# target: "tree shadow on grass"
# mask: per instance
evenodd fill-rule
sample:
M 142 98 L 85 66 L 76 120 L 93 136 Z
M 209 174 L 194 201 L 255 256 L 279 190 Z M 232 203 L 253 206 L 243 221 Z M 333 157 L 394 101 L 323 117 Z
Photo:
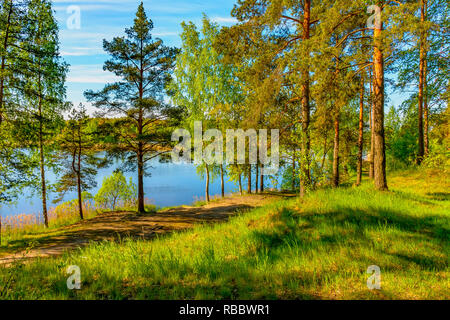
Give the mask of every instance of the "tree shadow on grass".
M 371 207 L 365 211 L 355 210 L 354 208 L 342 207 L 334 210 L 318 214 L 311 212 L 296 214 L 292 209 L 284 208 L 278 213 L 270 217 L 274 223 L 274 227 L 266 230 L 256 230 L 251 233 L 259 245 L 257 254 L 268 259 L 272 264 L 288 253 L 283 250 L 296 247 L 303 252 L 313 251 L 319 248 L 327 248 L 332 251 L 334 246 L 345 246 L 358 244 L 362 247 L 371 245 L 374 240 L 367 237 L 365 230 L 381 230 L 387 226 L 422 238 L 426 238 L 444 245 L 450 242 L 450 231 L 446 224 L 444 217 L 417 217 L 405 215 L 397 211 Z M 383 252 L 382 253 L 397 257 L 407 262 L 415 264 L 426 270 L 446 270 L 448 263 L 444 257 L 426 256 L 420 254 L 392 253 Z M 332 235 L 327 231 L 325 234 L 313 237 L 306 231 L 315 229 L 322 230 L 333 230 Z M 341 230 L 346 232 L 335 231 L 337 226 Z M 363 257 L 358 259 L 367 259 Z
M 430 199 L 437 201 L 450 201 L 450 193 L 442 192 L 437 192 L 435 193 L 426 193 L 427 196 L 431 198 Z

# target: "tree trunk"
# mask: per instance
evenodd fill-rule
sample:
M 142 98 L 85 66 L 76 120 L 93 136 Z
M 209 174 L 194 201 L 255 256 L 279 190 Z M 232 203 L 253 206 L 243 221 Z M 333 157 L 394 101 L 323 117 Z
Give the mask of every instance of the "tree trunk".
M 224 173 L 223 164 L 220 165 L 221 181 L 221 195 L 223 199 L 225 196 L 225 192 L 224 177 Z
M 249 195 L 250 194 L 252 193 L 252 185 L 251 170 L 251 166 L 249 163 L 248 168 L 248 187 L 247 191 Z
M 327 134 L 325 131 L 324 140 L 323 151 L 323 155 L 321 165 L 322 170 L 324 170 L 325 163 L 327 154 L 328 153 L 327 146 Z
M 40 163 L 41 185 L 41 189 L 42 205 L 44 221 L 45 227 L 49 227 L 48 215 L 46 199 L 47 197 L 46 187 L 45 172 L 44 146 L 43 137 L 43 119 L 42 104 L 42 100 L 41 93 L 42 95 L 41 80 L 41 76 L 39 73 L 38 78 L 38 83 L 39 97 L 38 106 L 39 128 L 39 143 Z
M 360 103 L 359 124 L 359 129 L 358 150 L 358 154 L 357 175 L 357 180 L 356 185 L 360 186 L 362 179 L 363 155 L 363 142 L 364 120 L 364 78 L 365 77 L 361 76 L 360 93 Z
M 303 136 L 302 143 L 302 152 L 301 167 L 302 175 L 300 185 L 300 196 L 304 197 L 310 186 L 310 172 L 309 168 L 310 146 L 310 135 L 309 131 L 310 119 L 310 79 L 309 70 L 306 66 L 301 72 L 303 82 L 301 86 L 302 92 L 302 131 Z M 311 0 L 305 0 L 304 3 L 303 28 L 303 40 L 307 40 L 310 39 L 310 22 Z
M 375 101 L 374 97 L 374 93 L 373 89 L 374 85 L 374 79 L 371 73 L 370 90 L 370 95 L 371 99 L 370 104 L 370 134 L 371 132 L 370 139 L 370 144 L 369 165 L 369 177 L 370 179 L 374 179 L 374 101 Z
M 424 66 L 424 146 L 425 158 L 429 153 L 429 114 L 428 99 L 427 90 L 428 92 L 427 79 L 427 59 L 425 59 Z
M 255 190 L 256 194 L 258 194 L 259 180 L 259 167 L 257 163 L 255 166 L 256 171 L 255 174 Z
M 243 195 L 242 180 L 242 175 L 243 174 L 239 173 L 239 191 L 241 196 Z
M 206 200 L 209 204 L 210 200 L 209 187 L 210 181 L 210 177 L 209 168 L 208 164 L 205 164 L 206 176 L 206 181 L 205 194 Z
M 13 5 L 11 0 L 5 31 L 5 36 L 4 40 L 3 47 L 4 54 L 1 59 L 0 80 L 0 126 L 2 125 L 3 119 L 3 101 L 4 93 L 5 85 L 4 87 L 5 80 L 4 71 L 6 67 L 6 56 L 8 48 L 8 44 L 10 27 L 11 17 L 13 9 Z
M 261 164 L 261 168 L 260 183 L 260 192 L 263 193 L 264 191 L 264 176 L 263 174 L 264 164 Z
M 295 148 L 293 152 L 292 165 L 292 178 L 291 187 L 294 192 L 296 189 L 295 183 L 296 167 L 295 150 Z
M 79 136 L 78 145 L 78 154 L 77 173 L 76 171 L 77 177 L 77 184 L 78 194 L 79 212 L 81 220 L 85 219 L 84 218 L 83 211 L 82 195 L 81 176 L 81 160 L 82 148 L 81 135 L 81 131 L 79 127 L 78 132 L 78 138 Z
M 381 27 L 374 29 L 374 96 L 375 98 L 373 118 L 374 122 L 374 182 L 377 190 L 388 190 L 386 175 L 385 137 L 384 128 L 384 59 L 382 49 L 382 42 L 381 35 L 383 27 L 380 21 Z
M 144 172 L 144 149 L 143 142 L 139 141 L 138 144 L 137 161 L 138 159 L 138 211 L 140 214 L 145 213 L 144 184 L 143 180 Z M 143 46 L 143 42 L 141 38 L 140 45 L 140 65 L 139 70 L 140 74 L 139 81 L 139 102 L 138 106 L 139 108 L 138 129 L 139 137 L 143 136 L 144 124 L 144 113 L 143 108 L 144 82 L 144 75 Z
M 334 144 L 333 165 L 333 179 L 332 183 L 333 187 L 337 188 L 339 185 L 340 180 L 339 173 L 339 160 L 340 162 L 339 153 L 339 146 L 340 140 L 339 142 L 340 126 L 340 113 L 337 109 L 336 112 L 334 126 L 335 131 Z
M 419 87 L 418 104 L 419 102 L 418 111 L 418 154 L 416 162 L 419 166 L 421 164 L 424 158 L 426 151 L 425 149 L 428 149 L 428 143 L 427 134 L 423 132 L 428 130 L 428 119 L 426 120 L 426 130 L 424 127 L 424 115 L 427 119 L 428 117 L 428 105 L 425 110 L 426 98 L 425 96 L 427 87 L 426 80 L 427 67 L 426 63 L 427 57 L 427 40 L 426 33 L 422 31 L 420 35 L 420 50 L 419 73 Z M 421 0 L 421 24 L 423 25 L 427 18 L 427 0 Z M 426 111 L 426 116 L 424 114 Z
M 142 148 L 142 143 L 139 143 L 139 149 L 137 157 L 138 163 L 138 213 L 143 214 L 141 213 L 145 213 L 144 189 L 143 181 L 144 171 L 143 153 Z

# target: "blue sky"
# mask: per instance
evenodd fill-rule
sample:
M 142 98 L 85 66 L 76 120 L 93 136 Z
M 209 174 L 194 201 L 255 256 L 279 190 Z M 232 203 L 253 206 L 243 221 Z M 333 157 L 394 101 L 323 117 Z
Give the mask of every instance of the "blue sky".
M 109 58 L 102 48 L 103 39 L 111 40 L 114 36 L 120 36 L 124 34 L 124 29 L 131 26 L 140 0 L 53 0 L 53 4 L 60 27 L 60 38 L 61 46 L 60 50 L 64 60 L 70 64 L 70 70 L 67 80 L 67 99 L 77 105 L 81 102 L 86 104 L 89 111 L 94 111 L 85 100 L 82 93 L 88 89 L 99 90 L 103 88 L 106 83 L 115 81 L 114 75 L 103 71 L 103 62 Z M 230 13 L 236 0 L 144 0 L 144 5 L 148 16 L 153 20 L 154 26 L 153 35 L 164 40 L 166 45 L 175 46 L 180 46 L 181 21 L 192 21 L 199 25 L 204 12 L 211 19 L 221 25 L 230 25 L 235 22 Z M 66 11 L 72 6 L 79 6 L 81 14 L 80 29 L 69 29 L 67 23 L 72 13 Z M 389 105 L 399 105 L 407 95 L 389 93 Z
M 114 76 L 102 69 L 104 61 L 109 58 L 102 49 L 103 39 L 111 40 L 114 36 L 120 36 L 124 34 L 124 29 L 131 26 L 140 0 L 97 0 L 93 1 L 85 0 L 53 0 L 53 4 L 60 29 L 61 54 L 66 62 L 70 64 L 70 70 L 67 80 L 67 98 L 76 105 L 81 102 L 85 102 L 83 92 L 88 89 L 99 90 L 107 83 L 114 81 Z M 153 20 L 154 26 L 153 35 L 164 40 L 166 45 L 175 46 L 180 46 L 181 21 L 192 21 L 200 25 L 203 12 L 210 18 L 222 25 L 231 25 L 234 21 L 231 17 L 230 13 L 236 0 L 171 0 L 167 1 L 159 0 L 144 0 L 144 6 L 149 17 Z M 71 6 L 79 6 L 81 14 L 80 29 L 69 29 L 67 22 L 72 13 L 67 11 Z

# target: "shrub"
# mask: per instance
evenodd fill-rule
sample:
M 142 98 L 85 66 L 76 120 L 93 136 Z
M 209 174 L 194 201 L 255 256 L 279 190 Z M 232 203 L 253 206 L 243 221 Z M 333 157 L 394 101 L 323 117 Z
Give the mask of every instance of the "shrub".
M 136 187 L 133 183 L 131 177 L 128 184 L 125 177 L 122 172 L 114 172 L 112 175 L 103 179 L 102 186 L 98 192 L 94 199 L 97 207 L 102 209 L 109 210 L 115 210 L 119 207 L 130 207 L 135 206 L 137 192 L 136 191 Z

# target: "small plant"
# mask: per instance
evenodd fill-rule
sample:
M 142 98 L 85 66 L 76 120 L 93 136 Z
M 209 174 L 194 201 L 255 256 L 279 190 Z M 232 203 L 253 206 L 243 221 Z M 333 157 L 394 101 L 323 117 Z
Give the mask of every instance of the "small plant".
M 110 210 L 114 211 L 119 207 L 134 207 L 135 205 L 137 194 L 136 189 L 136 185 L 133 183 L 131 177 L 128 183 L 125 177 L 121 171 L 116 171 L 111 176 L 103 178 L 102 186 L 98 192 L 94 199 L 97 207 L 106 210 Z

